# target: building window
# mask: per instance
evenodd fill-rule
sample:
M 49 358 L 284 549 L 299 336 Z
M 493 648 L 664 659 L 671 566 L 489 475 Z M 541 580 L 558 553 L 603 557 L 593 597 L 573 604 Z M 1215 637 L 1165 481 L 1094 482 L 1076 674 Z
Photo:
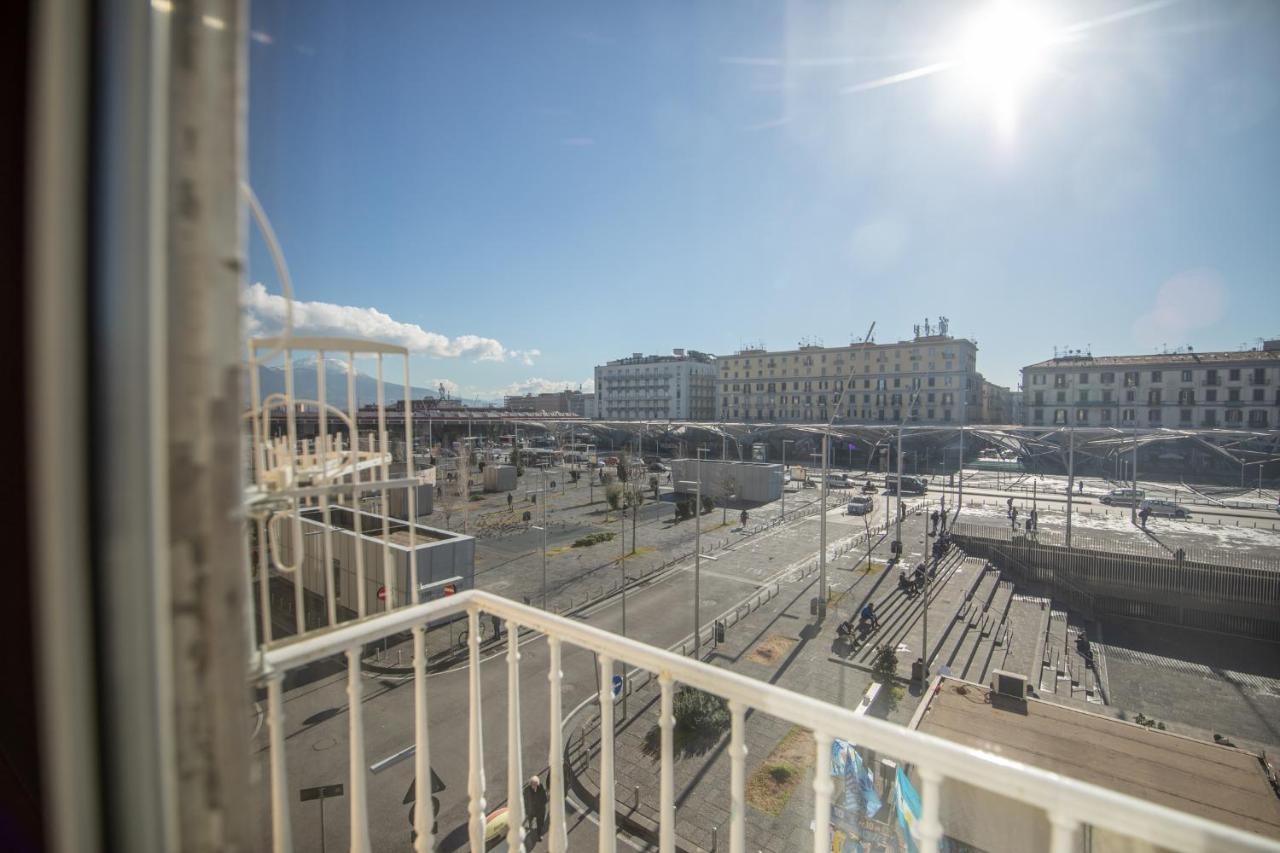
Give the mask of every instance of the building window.
M 1151 389 L 1149 392 L 1149 397 L 1148 401 L 1149 405 L 1159 405 L 1161 402 L 1161 389 Z
M 1208 410 L 1204 412 L 1203 419 L 1203 425 L 1211 427 L 1216 425 L 1216 412 L 1213 410 Z
M 1162 382 L 1162 371 L 1158 370 L 1152 370 L 1151 373 L 1151 382 Z
M 1268 417 L 1268 413 L 1264 410 L 1251 410 L 1249 414 L 1249 425 L 1252 427 L 1263 428 L 1267 427 Z
M 1033 420 L 1035 423 L 1042 424 L 1044 420 L 1044 413 L 1043 409 L 1033 409 Z
M 1190 370 L 1181 370 L 1181 381 L 1186 382 L 1191 382 L 1193 372 Z
M 1054 414 L 1054 425 L 1065 425 L 1067 422 L 1067 409 L 1055 409 Z
M 1228 388 L 1228 402 L 1240 402 L 1240 388 Z
M 1209 389 L 1205 391 L 1205 398 L 1206 402 L 1217 402 L 1217 389 Z
M 1190 424 L 1192 421 L 1193 413 L 1192 409 L 1186 408 L 1180 409 L 1180 421 L 1184 424 Z
M 1131 371 L 1124 374 L 1124 383 L 1126 387 L 1136 387 L 1139 383 L 1139 373 L 1136 371 Z
M 1150 423 L 1159 423 L 1161 420 L 1161 409 L 1149 409 L 1148 414 L 1148 419 Z
M 1061 403 L 1066 403 L 1066 391 L 1056 391 L 1056 402 Z
M 1265 384 L 1266 378 L 1266 372 L 1265 368 L 1256 368 L 1252 370 L 1252 375 L 1251 380 L 1253 384 Z
M 1207 369 L 1205 377 L 1205 384 L 1211 386 L 1215 386 L 1219 384 L 1218 371 L 1215 369 Z
M 1076 423 L 1088 424 L 1089 420 L 1089 411 L 1086 409 L 1076 409 Z
M 1084 403 L 1088 402 L 1089 396 L 1089 392 L 1086 390 L 1078 390 L 1078 402 Z
M 1055 374 L 1054 379 L 1054 388 L 1062 388 L 1066 387 L 1066 376 L 1063 374 Z
M 1240 369 L 1230 369 L 1228 379 L 1230 381 L 1239 381 L 1240 379 L 1241 373 Z
M 1114 372 L 1103 372 L 1100 376 L 1100 380 L 1102 384 L 1113 384 L 1115 380 L 1115 376 Z
M 1102 398 L 1102 402 L 1107 403 L 1113 402 L 1112 391 L 1109 389 L 1105 389 L 1101 391 Z
M 1136 401 L 1136 393 L 1133 389 L 1129 389 L 1125 391 L 1125 402 L 1129 402 L 1131 403 Z
M 1265 391 L 1261 388 L 1254 388 L 1252 394 L 1252 398 L 1254 402 L 1265 402 Z
M 1036 405 L 1042 405 L 1044 401 L 1044 391 L 1033 391 L 1033 403 Z
M 1112 419 L 1112 411 L 1109 409 L 1103 409 L 1101 412 L 1101 423 L 1110 423 Z

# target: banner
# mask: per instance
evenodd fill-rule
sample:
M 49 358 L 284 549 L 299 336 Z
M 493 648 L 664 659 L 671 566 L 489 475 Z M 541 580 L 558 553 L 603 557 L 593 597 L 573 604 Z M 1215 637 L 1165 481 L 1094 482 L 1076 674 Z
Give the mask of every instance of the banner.
M 915 837 L 915 826 L 921 819 L 922 809 L 920 796 L 900 765 L 897 769 L 895 789 L 895 801 L 899 824 L 909 853 L 918 853 L 919 847 Z

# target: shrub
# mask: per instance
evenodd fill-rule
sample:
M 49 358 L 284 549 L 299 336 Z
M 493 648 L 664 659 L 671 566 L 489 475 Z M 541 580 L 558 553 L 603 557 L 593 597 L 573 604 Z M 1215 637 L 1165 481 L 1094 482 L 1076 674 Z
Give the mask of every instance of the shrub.
M 682 687 L 673 698 L 673 713 L 677 730 L 686 735 L 719 733 L 730 725 L 730 717 L 727 702 L 722 698 L 691 687 Z
M 897 671 L 898 660 L 896 652 L 892 646 L 886 644 L 878 648 L 873 659 L 872 674 L 874 679 L 882 683 L 892 683 Z
M 615 534 L 611 532 L 598 532 L 580 538 L 574 541 L 571 547 L 576 548 L 589 547 L 596 544 L 609 541 L 613 539 Z
M 715 503 L 713 497 L 709 495 L 704 495 L 701 497 L 702 507 L 702 513 L 705 514 L 714 509 Z
M 606 487 L 605 498 L 610 508 L 617 511 L 622 503 L 623 489 L 620 483 L 611 483 Z

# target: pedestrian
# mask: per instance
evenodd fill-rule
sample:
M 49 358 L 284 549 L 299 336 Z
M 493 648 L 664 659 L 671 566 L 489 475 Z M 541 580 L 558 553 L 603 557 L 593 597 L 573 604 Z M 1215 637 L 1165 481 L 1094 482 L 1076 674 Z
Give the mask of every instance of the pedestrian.
M 545 813 L 548 801 L 547 793 L 538 775 L 534 775 L 529 780 L 524 792 L 524 807 L 526 823 L 532 824 L 534 836 L 530 843 L 535 844 L 541 840 L 544 830 Z
M 939 522 L 940 513 L 936 509 L 931 512 L 930 517 L 932 528 L 930 535 L 936 534 Z
M 1007 500 L 1007 511 L 1009 515 L 1012 515 L 1014 507 L 1013 506 L 1013 498 L 1009 497 Z
M 1078 494 L 1083 494 L 1083 485 L 1084 487 L 1083 481 L 1079 481 L 1077 485 L 1078 485 Z
M 1033 508 L 1030 514 L 1029 523 L 1029 529 L 1034 530 L 1038 530 L 1038 509 Z
M 1139 513 L 1140 520 L 1142 529 L 1146 530 L 1148 519 L 1151 513 L 1150 508 L 1144 507 Z
M 509 510 L 513 507 L 513 495 L 509 492 L 506 497 L 507 502 Z
M 1030 516 L 1028 516 L 1025 522 L 1025 532 L 1030 533 L 1033 529 L 1033 518 Z
M 1018 511 L 1016 507 L 1013 507 L 1010 512 L 1011 526 L 1012 528 L 1016 529 L 1017 525 L 1018 515 Z
M 500 638 L 501 634 L 501 620 L 499 616 L 491 613 L 492 633 L 495 640 Z
M 869 622 L 873 629 L 877 629 L 881 626 L 878 617 L 871 602 L 869 600 L 862 609 L 860 615 L 861 619 Z

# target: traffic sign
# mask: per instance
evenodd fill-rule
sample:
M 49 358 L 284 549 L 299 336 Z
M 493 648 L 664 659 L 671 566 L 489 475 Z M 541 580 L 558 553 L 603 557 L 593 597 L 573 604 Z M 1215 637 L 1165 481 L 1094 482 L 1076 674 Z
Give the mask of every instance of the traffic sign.
M 307 801 L 342 796 L 344 792 L 342 784 L 329 785 L 300 789 L 300 801 Z
M 380 586 L 377 592 L 377 597 L 379 601 L 385 601 L 387 596 L 387 591 L 385 586 Z
M 612 678 L 612 696 L 616 699 L 621 695 L 623 688 L 623 677 L 620 675 L 614 675 Z

